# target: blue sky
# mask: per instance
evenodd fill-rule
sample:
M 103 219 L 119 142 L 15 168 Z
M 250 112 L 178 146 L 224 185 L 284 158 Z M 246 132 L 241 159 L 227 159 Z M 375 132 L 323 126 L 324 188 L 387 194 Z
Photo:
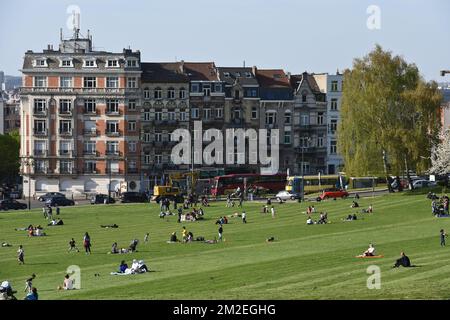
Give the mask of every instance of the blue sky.
M 69 5 L 77 5 L 81 11 L 81 28 L 84 35 L 89 28 L 93 36 L 94 44 L 99 50 L 120 51 L 125 47 L 141 50 L 143 61 L 172 61 L 176 59 L 188 61 L 215 61 L 218 66 L 242 66 L 244 59 L 247 66 L 256 65 L 261 68 L 282 68 L 293 73 L 308 72 L 334 72 L 351 66 L 353 58 L 365 55 L 378 43 L 411 62 L 415 62 L 426 79 L 441 81 L 449 79 L 440 77 L 439 70 L 450 69 L 450 1 L 446 0 L 339 0 L 317 0 L 313 1 L 293 0 L 146 0 L 28 0 L 2 1 L 0 3 L 0 70 L 4 70 L 6 74 L 19 75 L 23 56 L 26 50 L 40 51 L 50 44 L 57 46 L 59 41 L 59 30 L 62 26 L 66 36 L 71 34 L 65 24 L 69 16 L 66 12 Z M 365 24 L 370 15 L 365 12 L 369 5 L 378 5 L 381 11 L 381 30 L 369 30 Z

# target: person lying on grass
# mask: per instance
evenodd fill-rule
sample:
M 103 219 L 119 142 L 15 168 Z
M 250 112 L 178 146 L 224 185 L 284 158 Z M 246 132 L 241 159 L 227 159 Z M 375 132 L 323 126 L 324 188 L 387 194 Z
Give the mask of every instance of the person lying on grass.
M 404 252 L 401 252 L 401 257 L 398 259 L 396 261 L 393 267 L 394 268 L 401 267 L 399 266 L 408 267 L 412 267 L 409 257 L 406 256 Z
M 116 228 L 120 227 L 116 224 L 112 224 L 114 225 L 102 225 L 99 227 L 104 228 Z

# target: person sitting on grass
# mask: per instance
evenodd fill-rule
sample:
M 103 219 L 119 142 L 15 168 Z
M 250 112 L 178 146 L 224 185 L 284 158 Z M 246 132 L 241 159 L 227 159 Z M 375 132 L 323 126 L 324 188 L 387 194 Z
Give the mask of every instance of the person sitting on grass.
M 73 281 L 70 278 L 69 274 L 66 274 L 64 278 L 63 284 L 62 286 L 58 286 L 58 290 L 72 290 L 74 289 L 73 285 Z
M 267 237 L 266 242 L 274 242 L 275 240 L 275 238 L 273 236 L 268 238 Z
M 371 242 L 369 245 L 369 247 L 363 254 L 364 257 L 373 256 L 375 256 L 375 248 Z
M 128 269 L 128 266 L 124 260 L 122 260 L 120 265 L 119 268 L 119 273 L 125 273 L 125 270 Z
M 308 217 L 307 221 L 306 222 L 307 225 L 313 225 L 314 223 L 314 222 L 311 217 Z
M 177 235 L 176 237 L 176 232 L 173 232 L 170 237 L 170 238 L 169 242 L 172 243 L 178 242 Z
M 394 268 L 400 267 L 401 266 L 406 267 L 410 267 L 412 266 L 410 261 L 409 257 L 406 256 L 404 252 L 401 252 L 401 257 L 398 259 L 396 261 L 393 267 Z
M 133 239 L 130 244 L 129 249 L 132 252 L 136 252 L 137 250 L 137 246 L 139 242 L 139 240 L 137 239 Z
M 112 244 L 111 251 L 110 253 L 113 254 L 118 254 L 119 252 L 118 248 L 117 247 L 117 242 L 115 242 Z
M 358 202 L 354 201 L 353 200 L 351 207 L 352 208 L 358 208 L 359 206 Z
M 38 297 L 37 288 L 33 287 L 29 293 L 28 293 L 24 299 L 25 300 L 38 300 Z

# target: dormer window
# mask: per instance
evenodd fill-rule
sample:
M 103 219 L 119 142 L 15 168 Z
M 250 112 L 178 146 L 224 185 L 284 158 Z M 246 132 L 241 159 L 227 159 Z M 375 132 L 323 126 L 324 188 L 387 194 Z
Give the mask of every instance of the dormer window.
M 97 67 L 96 62 L 96 60 L 94 59 L 86 59 L 88 60 L 84 60 L 83 63 L 84 63 L 83 67 L 94 68 L 92 67 Z
M 60 60 L 60 67 L 73 67 L 73 62 L 71 58 L 64 58 Z
M 230 73 L 228 72 L 224 72 L 224 77 L 229 78 L 230 77 Z
M 245 74 L 247 78 L 251 78 L 252 76 L 253 75 L 249 72 L 245 72 Z
M 47 59 L 45 58 L 38 58 L 33 61 L 33 66 L 36 67 L 45 67 L 49 66 L 47 64 Z
M 131 59 L 127 60 L 127 67 L 131 67 L 134 68 L 138 67 L 138 60 L 134 59 Z
M 118 67 L 119 65 L 119 64 L 118 60 L 108 60 L 107 62 L 107 66 L 110 67 Z

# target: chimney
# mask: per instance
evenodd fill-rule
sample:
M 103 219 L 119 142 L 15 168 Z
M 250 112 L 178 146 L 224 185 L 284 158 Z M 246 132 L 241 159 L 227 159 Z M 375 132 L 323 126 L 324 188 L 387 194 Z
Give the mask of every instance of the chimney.
M 252 66 L 252 73 L 256 76 L 257 71 L 257 67 L 256 66 Z
M 287 73 L 287 77 L 290 81 L 291 76 L 291 72 L 287 72 L 286 75 Z
M 182 74 L 185 73 L 184 66 L 184 60 L 181 60 L 180 63 L 180 71 Z

